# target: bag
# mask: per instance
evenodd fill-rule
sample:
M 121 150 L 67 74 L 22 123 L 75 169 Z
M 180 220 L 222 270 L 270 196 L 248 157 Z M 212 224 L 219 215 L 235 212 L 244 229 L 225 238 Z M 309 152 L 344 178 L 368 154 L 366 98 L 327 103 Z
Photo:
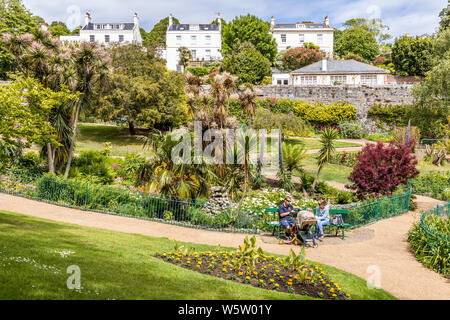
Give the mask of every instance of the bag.
M 331 220 L 331 224 L 334 225 L 342 225 L 343 223 L 342 215 L 340 214 L 336 214 L 338 215 L 334 215 Z

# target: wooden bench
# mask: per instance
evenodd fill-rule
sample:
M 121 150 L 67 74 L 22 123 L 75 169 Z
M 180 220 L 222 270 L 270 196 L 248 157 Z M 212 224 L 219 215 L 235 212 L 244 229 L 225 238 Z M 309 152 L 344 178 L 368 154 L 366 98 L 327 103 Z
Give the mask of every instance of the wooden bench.
M 278 238 L 276 239 L 280 240 L 280 227 L 281 225 L 279 221 L 278 208 L 267 208 L 265 212 L 268 213 L 276 213 L 277 219 L 277 220 L 266 222 L 267 226 L 273 228 L 272 234 L 274 237 L 275 233 L 275 229 L 277 229 L 278 233 Z M 334 225 L 330 224 L 326 226 L 322 226 L 326 229 L 329 229 L 336 228 L 336 232 L 335 235 L 338 236 L 339 230 L 342 230 L 342 240 L 346 239 L 345 238 L 345 228 L 348 228 L 352 226 L 349 224 L 344 223 L 339 225 Z M 348 210 L 344 209 L 331 209 L 329 210 L 330 220 L 333 215 L 340 214 L 343 216 L 343 220 L 345 221 L 345 216 L 348 212 Z M 315 214 L 315 207 L 313 210 Z

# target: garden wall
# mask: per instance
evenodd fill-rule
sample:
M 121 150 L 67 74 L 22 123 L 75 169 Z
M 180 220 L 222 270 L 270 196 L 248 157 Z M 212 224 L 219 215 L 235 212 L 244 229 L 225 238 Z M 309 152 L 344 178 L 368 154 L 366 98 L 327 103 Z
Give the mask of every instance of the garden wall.
M 366 119 L 368 110 L 374 105 L 379 104 L 391 104 L 395 105 L 404 104 L 412 104 L 414 100 L 411 94 L 412 84 L 403 84 L 401 85 L 367 86 L 353 86 L 349 85 L 341 86 L 322 86 L 318 85 L 310 86 L 278 85 L 260 86 L 260 95 L 266 97 L 293 98 L 303 100 L 309 102 L 321 102 L 325 104 L 331 104 L 335 102 L 345 101 L 356 106 L 357 110 L 357 115 L 359 119 Z

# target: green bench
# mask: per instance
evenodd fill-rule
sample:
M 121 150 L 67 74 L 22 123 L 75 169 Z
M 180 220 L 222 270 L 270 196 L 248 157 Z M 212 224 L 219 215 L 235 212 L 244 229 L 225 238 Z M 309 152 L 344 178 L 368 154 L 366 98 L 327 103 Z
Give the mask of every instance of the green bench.
M 267 226 L 273 228 L 272 234 L 274 237 L 275 233 L 276 228 L 278 232 L 278 240 L 280 240 L 280 227 L 281 225 L 279 221 L 278 210 L 278 208 L 267 208 L 265 212 L 268 213 L 276 213 L 277 219 L 277 220 L 266 222 Z M 331 229 L 336 228 L 336 232 L 335 235 L 338 236 L 339 230 L 342 230 L 342 237 L 343 241 L 345 238 L 345 228 L 348 228 L 352 226 L 350 224 L 342 223 L 344 224 L 336 225 L 332 225 L 330 224 L 324 227 L 325 231 L 327 229 Z M 343 216 L 343 220 L 345 221 L 345 216 L 348 212 L 348 210 L 344 209 L 329 209 L 330 219 L 333 215 L 340 214 Z M 313 210 L 315 214 L 315 207 Z

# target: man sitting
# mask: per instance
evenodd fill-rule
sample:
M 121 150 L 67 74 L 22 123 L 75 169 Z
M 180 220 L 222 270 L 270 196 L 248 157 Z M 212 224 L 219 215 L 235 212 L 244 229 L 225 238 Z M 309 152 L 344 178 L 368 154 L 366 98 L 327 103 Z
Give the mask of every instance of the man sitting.
M 282 224 L 286 229 L 286 233 L 290 236 L 292 233 L 292 226 L 295 222 L 295 221 L 290 215 L 290 214 L 296 212 L 293 210 L 298 210 L 301 208 L 299 207 L 293 207 L 291 204 L 291 199 L 288 195 L 284 200 L 284 202 L 279 206 L 278 210 L 280 222 L 281 226 Z

